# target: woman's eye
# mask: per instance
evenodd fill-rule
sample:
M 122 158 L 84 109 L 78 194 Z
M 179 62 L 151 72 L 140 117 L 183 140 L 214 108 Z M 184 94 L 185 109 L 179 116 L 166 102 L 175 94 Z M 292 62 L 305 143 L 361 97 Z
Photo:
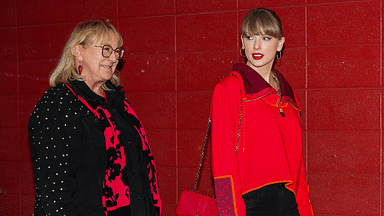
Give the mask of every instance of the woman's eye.
M 251 36 L 247 36 L 245 37 L 249 40 L 253 40 L 254 38 Z
M 271 37 L 262 37 L 264 38 L 262 39 L 266 41 L 271 40 Z
M 112 47 L 108 46 L 105 45 L 103 48 L 103 50 L 107 52 L 111 52 L 113 50 Z

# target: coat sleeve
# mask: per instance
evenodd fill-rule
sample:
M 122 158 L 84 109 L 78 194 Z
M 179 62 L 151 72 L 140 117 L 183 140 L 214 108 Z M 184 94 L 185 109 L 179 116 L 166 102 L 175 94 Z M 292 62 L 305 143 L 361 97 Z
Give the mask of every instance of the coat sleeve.
M 216 86 L 213 95 L 211 106 L 212 127 L 211 137 L 212 135 L 212 168 L 217 205 L 219 215 L 238 216 L 243 216 L 246 214 L 244 202 L 242 198 L 242 188 L 238 164 L 237 156 L 235 151 L 236 145 L 240 111 L 241 97 L 240 85 L 238 79 L 233 76 L 227 76 Z
M 296 201 L 298 205 L 298 208 L 300 215 L 305 216 L 314 216 L 313 211 L 309 198 L 309 187 L 306 181 L 306 174 L 305 169 L 303 155 L 301 158 L 299 179 L 297 179 L 298 183 L 298 188 L 296 196 Z M 297 96 L 295 91 L 293 90 L 294 95 L 297 106 L 299 107 Z M 298 113 L 299 119 L 300 117 L 300 113 Z
M 296 201 L 298 205 L 298 209 L 301 216 L 311 216 L 315 215 L 313 213 L 312 207 L 310 203 L 309 196 L 309 187 L 306 181 L 305 168 L 303 161 L 303 157 L 302 159 L 301 166 L 301 170 L 300 177 L 298 180 L 298 188 L 296 196 Z
M 75 176 L 81 156 L 81 138 L 78 127 L 72 121 L 74 117 L 61 108 L 50 104 L 50 101 L 44 105 L 44 101 L 40 101 L 30 118 L 28 126 L 32 159 L 35 177 L 36 188 L 35 215 L 76 215 L 76 201 L 73 195 L 76 190 L 76 185 Z

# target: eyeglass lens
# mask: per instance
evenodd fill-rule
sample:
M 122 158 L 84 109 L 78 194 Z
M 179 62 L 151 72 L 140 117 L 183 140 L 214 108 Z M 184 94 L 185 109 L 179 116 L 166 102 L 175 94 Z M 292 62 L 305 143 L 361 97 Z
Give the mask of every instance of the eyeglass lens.
M 116 58 L 121 59 L 123 57 L 124 51 L 122 48 L 117 48 L 114 50 L 111 46 L 107 45 L 103 45 L 102 48 L 102 53 L 103 57 L 108 58 L 112 55 L 113 52 L 115 52 Z

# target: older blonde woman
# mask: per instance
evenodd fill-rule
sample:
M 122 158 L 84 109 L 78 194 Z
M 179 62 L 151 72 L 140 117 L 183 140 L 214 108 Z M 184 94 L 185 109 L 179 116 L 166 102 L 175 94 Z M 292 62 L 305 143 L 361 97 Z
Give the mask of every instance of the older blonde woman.
M 29 120 L 29 133 L 36 184 L 35 216 L 56 215 L 76 215 L 151 216 L 161 215 L 161 204 L 157 174 L 153 156 L 143 126 L 119 87 L 119 79 L 116 67 L 124 52 L 122 47 L 123 41 L 121 35 L 109 21 L 88 21 L 79 24 L 73 31 L 65 47 L 60 61 L 50 78 L 51 87 L 39 101 Z

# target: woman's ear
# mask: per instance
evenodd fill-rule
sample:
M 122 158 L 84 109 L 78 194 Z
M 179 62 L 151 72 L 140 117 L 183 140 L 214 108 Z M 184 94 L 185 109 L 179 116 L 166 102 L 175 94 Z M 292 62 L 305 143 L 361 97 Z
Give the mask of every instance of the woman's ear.
M 82 54 L 83 50 L 83 46 L 81 45 L 75 45 L 72 49 L 72 53 L 75 57 L 77 61 L 81 62 L 83 59 Z
M 242 36 L 240 36 L 241 42 L 241 49 L 244 49 L 244 40 Z
M 279 52 L 283 49 L 285 40 L 285 37 L 283 37 L 279 40 L 279 44 L 277 50 Z

